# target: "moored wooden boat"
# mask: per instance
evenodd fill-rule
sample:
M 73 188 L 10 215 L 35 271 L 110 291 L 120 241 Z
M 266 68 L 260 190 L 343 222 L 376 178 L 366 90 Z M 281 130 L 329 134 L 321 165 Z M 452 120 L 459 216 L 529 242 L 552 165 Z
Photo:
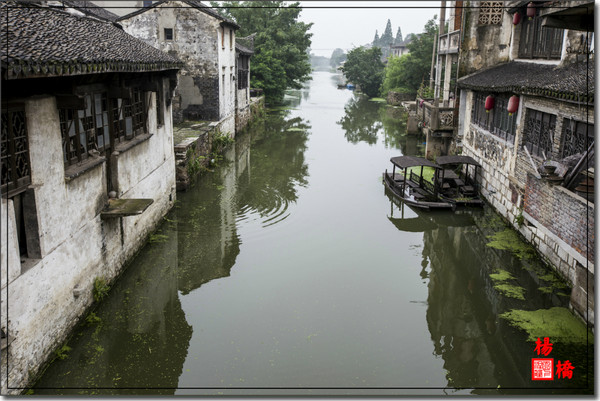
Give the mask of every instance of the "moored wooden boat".
M 383 175 L 384 184 L 395 196 L 409 205 L 419 208 L 428 210 L 439 209 L 454 209 L 455 205 L 450 202 L 440 198 L 438 189 L 436 184 L 438 181 L 438 173 L 441 168 L 439 165 L 423 158 L 414 156 L 398 156 L 390 159 L 393 165 L 393 169 L 391 173 L 386 170 Z M 423 169 L 425 166 L 434 168 L 434 178 L 433 183 L 423 178 Z M 420 168 L 420 175 L 408 169 L 413 167 Z M 397 167 L 401 172 L 396 172 Z
M 479 207 L 483 206 L 483 202 L 479 195 L 477 181 L 477 170 L 482 166 L 470 156 L 460 155 L 455 156 L 438 156 L 436 162 L 442 169 L 438 178 L 438 184 L 441 198 L 458 206 L 475 206 Z M 470 176 L 470 171 L 473 171 L 473 177 Z M 469 166 L 473 166 L 472 170 Z

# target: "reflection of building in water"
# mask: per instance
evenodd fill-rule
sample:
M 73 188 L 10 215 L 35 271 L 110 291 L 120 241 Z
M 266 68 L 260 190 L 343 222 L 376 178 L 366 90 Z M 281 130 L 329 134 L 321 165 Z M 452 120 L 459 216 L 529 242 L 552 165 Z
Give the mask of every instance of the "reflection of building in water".
M 547 383 L 531 383 L 531 358 L 535 356 L 533 343 L 528 341 L 525 333 L 508 325 L 499 315 L 513 309 L 533 310 L 550 308 L 554 306 L 566 306 L 569 297 L 543 293 L 538 290 L 540 283 L 539 276 L 549 272 L 536 261 L 521 260 L 512 254 L 486 246 L 488 236 L 497 231 L 488 213 L 481 211 L 449 213 L 431 213 L 413 210 L 391 197 L 391 215 L 387 218 L 400 230 L 410 232 L 423 232 L 423 248 L 421 277 L 428 278 L 428 307 L 426 316 L 434 348 L 434 353 L 443 359 L 449 387 L 483 388 L 496 389 L 498 385 L 502 387 L 549 387 Z M 523 288 L 525 297 L 521 300 L 505 296 L 490 275 L 502 270 L 511 274 L 510 283 Z M 553 356 L 558 357 L 558 349 Z
M 90 316 L 98 316 L 98 321 L 89 318 L 88 323 L 78 329 L 68 344 L 71 349 L 66 360 L 56 359 L 36 384 L 36 394 L 45 394 L 44 388 L 71 388 L 71 390 L 59 390 L 60 394 L 76 394 L 80 390 L 94 391 L 95 387 L 104 388 L 102 394 L 110 394 L 112 388 L 137 388 L 131 393 L 140 394 L 141 389 L 158 389 L 150 391 L 154 394 L 173 394 L 181 374 L 192 334 L 192 328 L 187 322 L 178 296 L 177 265 L 177 237 L 173 231 L 163 231 L 167 241 L 154 244 L 139 255 L 112 288 L 110 294 Z M 118 394 L 124 394 L 122 389 Z
M 486 237 L 495 230 L 488 225 L 489 215 L 474 215 L 474 225 L 460 225 L 445 221 L 437 221 L 437 228 L 424 231 L 423 259 L 429 259 L 429 289 L 427 319 L 434 346 L 434 352 L 444 359 L 450 386 L 463 387 L 537 387 L 537 383 L 531 383 L 531 358 L 535 356 L 531 343 L 527 341 L 525 333 L 510 327 L 504 320 L 499 318 L 499 314 L 514 309 L 534 310 L 567 305 L 568 299 L 538 291 L 539 281 L 531 271 L 534 264 L 511 255 L 486 246 Z M 523 300 L 512 298 L 504 295 L 499 291 L 490 275 L 501 270 L 509 272 L 514 278 L 511 282 L 523 288 L 525 296 Z M 436 217 L 430 214 L 430 220 L 436 223 Z
M 202 178 L 211 184 L 208 191 L 194 191 L 188 194 L 196 199 L 188 203 L 192 208 L 178 214 L 178 228 L 179 246 L 178 250 L 179 272 L 179 288 L 184 295 L 197 288 L 203 284 L 215 279 L 229 276 L 232 267 L 239 253 L 239 240 L 236 227 L 238 179 L 243 174 L 250 175 L 250 135 L 239 135 L 235 143 L 227 152 L 225 159 L 233 161 L 230 168 L 219 169 L 219 175 L 206 176 Z

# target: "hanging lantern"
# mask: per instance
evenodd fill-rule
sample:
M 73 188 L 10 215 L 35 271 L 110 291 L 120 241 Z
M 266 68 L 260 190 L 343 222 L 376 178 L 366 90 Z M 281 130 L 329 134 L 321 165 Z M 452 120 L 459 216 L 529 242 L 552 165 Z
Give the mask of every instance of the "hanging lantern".
M 495 101 L 493 95 L 490 95 L 486 97 L 485 104 L 485 109 L 488 114 L 492 108 L 493 109 Z
M 513 17 L 513 25 L 518 25 L 520 23 L 521 19 L 521 14 L 518 12 L 516 12 Z
M 535 4 L 532 2 L 530 2 L 527 6 L 527 11 L 526 13 L 529 20 L 533 19 L 533 18 L 535 15 L 536 11 Z
M 510 96 L 507 108 L 510 116 L 518 110 L 519 102 L 519 97 L 516 95 Z

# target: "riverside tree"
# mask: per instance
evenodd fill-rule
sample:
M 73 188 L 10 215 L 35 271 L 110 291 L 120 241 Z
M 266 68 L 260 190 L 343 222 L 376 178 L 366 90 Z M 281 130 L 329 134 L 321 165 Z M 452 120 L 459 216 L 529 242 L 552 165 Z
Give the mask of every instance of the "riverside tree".
M 332 53 L 331 57 L 330 58 L 330 63 L 331 67 L 336 68 L 343 62 L 345 61 L 347 56 L 343 49 L 339 48 L 336 48 Z
M 349 81 L 360 86 L 361 91 L 370 97 L 378 96 L 383 78 L 384 65 L 381 59 L 381 49 L 377 47 L 366 49 L 362 46 L 352 50 L 348 53 L 347 58 L 342 70 Z
M 219 9 L 222 14 L 236 21 L 241 27 L 237 34 L 242 37 L 254 34 L 254 54 L 252 58 L 251 77 L 252 86 L 264 90 L 267 102 L 276 104 L 282 103 L 285 89 L 300 89 L 303 83 L 309 80 L 311 71 L 310 57 L 308 51 L 310 47 L 312 34 L 308 33 L 312 23 L 305 23 L 298 20 L 301 10 L 298 2 L 288 4 L 283 1 L 227 1 L 225 2 L 211 2 L 212 6 Z
M 438 31 L 434 15 L 434 18 L 428 21 L 425 26 L 423 34 L 417 35 L 413 35 L 411 41 L 407 46 L 409 53 L 399 57 L 391 57 L 388 61 L 385 71 L 385 75 L 382 87 L 383 92 L 386 93 L 391 90 L 416 94 L 417 90 L 422 82 L 428 82 L 432 60 L 433 45 Z

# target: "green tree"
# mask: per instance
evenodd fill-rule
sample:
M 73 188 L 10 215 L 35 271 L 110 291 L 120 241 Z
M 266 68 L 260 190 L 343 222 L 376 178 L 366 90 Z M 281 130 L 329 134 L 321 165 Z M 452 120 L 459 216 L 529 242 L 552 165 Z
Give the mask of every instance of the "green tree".
M 241 36 L 256 34 L 254 38 L 254 53 L 251 63 L 251 82 L 253 87 L 262 88 L 269 103 L 281 103 L 286 89 L 300 89 L 303 83 L 310 79 L 311 68 L 309 51 L 312 34 L 308 32 L 313 23 L 301 23 L 298 19 L 302 9 L 297 2 L 289 4 L 283 1 L 227 1 L 222 3 L 212 2 L 213 7 L 218 7 L 221 14 L 235 20 L 241 27 L 237 34 Z
M 381 48 L 385 48 L 387 49 L 392 44 L 394 40 L 391 23 L 390 19 L 388 19 L 387 22 L 385 30 L 380 39 L 379 43 Z
M 340 64 L 346 60 L 347 56 L 345 52 L 340 48 L 336 48 L 332 53 L 331 57 L 330 58 L 330 65 L 335 68 L 339 66 Z
M 377 29 L 376 31 L 375 36 L 373 40 L 372 45 L 374 47 L 379 47 L 380 45 L 380 40 Z
M 417 90 L 422 82 L 428 82 L 432 59 L 432 54 L 434 41 L 437 35 L 437 26 L 434 19 L 428 21 L 425 26 L 423 34 L 417 35 L 412 35 L 411 41 L 407 46 L 410 53 L 404 55 L 400 57 L 393 57 L 388 60 L 384 76 L 382 89 L 385 94 L 390 90 L 394 89 L 398 89 L 416 94 Z
M 359 86 L 363 93 L 370 97 L 374 97 L 378 95 L 382 83 L 383 77 L 384 65 L 381 60 L 381 49 L 377 47 L 366 49 L 361 46 L 349 52 L 343 68 L 343 72 L 348 80 Z
M 394 41 L 394 45 L 399 45 L 403 43 L 403 39 L 400 26 L 398 28 L 397 33 Z

